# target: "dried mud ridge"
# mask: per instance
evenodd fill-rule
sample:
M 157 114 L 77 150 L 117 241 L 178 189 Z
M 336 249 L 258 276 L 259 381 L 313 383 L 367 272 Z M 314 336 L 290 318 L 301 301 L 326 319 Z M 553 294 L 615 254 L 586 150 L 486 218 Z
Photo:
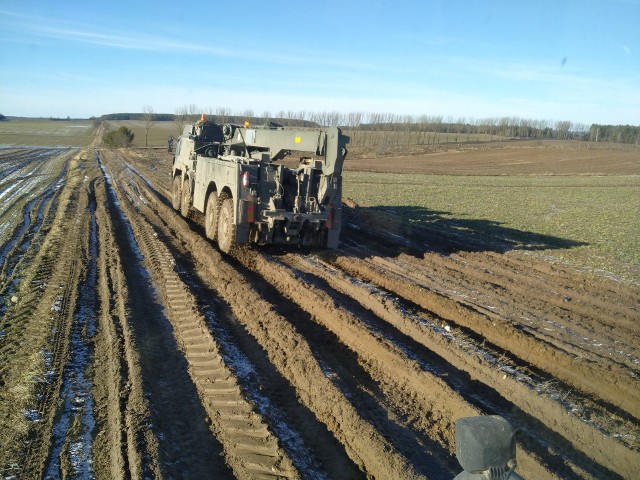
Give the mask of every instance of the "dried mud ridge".
M 24 478 L 83 475 L 101 478 L 453 478 L 460 470 L 454 455 L 455 420 L 468 415 L 501 414 L 518 427 L 518 471 L 527 478 L 631 478 L 640 466 L 639 429 L 638 287 L 586 276 L 520 251 L 405 223 L 393 211 L 364 208 L 347 201 L 341 248 L 327 253 L 240 247 L 229 257 L 205 239 L 199 219 L 186 220 L 171 209 L 168 155 L 97 151 L 32 158 L 37 152 L 18 151 L 0 156 L 0 180 L 47 168 L 37 194 L 12 194 L 13 223 L 2 232 L 2 309 L 0 346 L 2 394 L 0 468 L 3 475 Z

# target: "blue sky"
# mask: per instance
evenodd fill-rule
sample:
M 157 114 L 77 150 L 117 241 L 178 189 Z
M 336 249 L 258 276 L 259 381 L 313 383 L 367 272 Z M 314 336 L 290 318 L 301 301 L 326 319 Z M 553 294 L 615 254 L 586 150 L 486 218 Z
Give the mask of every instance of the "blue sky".
M 0 0 L 0 112 L 6 115 L 80 117 L 119 112 L 137 112 L 148 104 L 156 112 L 174 113 L 176 108 L 194 103 L 204 110 L 224 107 L 238 113 L 250 109 L 257 114 L 296 111 L 382 112 L 473 119 L 510 116 L 541 120 L 640 125 L 640 0 L 546 1 L 402 1 L 197 1 L 58 1 Z

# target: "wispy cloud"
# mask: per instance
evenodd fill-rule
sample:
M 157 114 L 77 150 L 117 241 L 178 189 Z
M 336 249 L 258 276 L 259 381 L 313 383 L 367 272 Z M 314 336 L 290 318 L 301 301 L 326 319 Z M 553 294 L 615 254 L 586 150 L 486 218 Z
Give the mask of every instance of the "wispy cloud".
M 185 53 L 202 54 L 216 57 L 235 58 L 256 62 L 266 62 L 290 65 L 312 65 L 353 70 L 353 69 L 374 70 L 378 68 L 375 64 L 359 61 L 355 61 L 351 58 L 339 58 L 335 55 L 329 56 L 323 52 L 291 54 L 275 54 L 270 51 L 261 50 L 254 47 L 244 47 L 236 43 L 233 48 L 214 46 L 210 37 L 207 42 L 191 42 L 180 39 L 143 33 L 134 35 L 108 30 L 95 26 L 77 25 L 61 20 L 50 19 L 0 10 L 0 24 L 7 29 L 36 36 L 64 41 L 125 50 L 167 53 Z M 8 23 L 2 21 L 2 15 L 12 17 L 12 21 Z M 292 46 L 292 53 L 296 47 Z
M 122 49 L 163 52 L 170 51 L 184 51 L 199 52 L 223 56 L 229 56 L 234 53 L 228 48 L 218 48 L 198 43 L 178 41 L 151 35 L 130 35 L 117 32 L 106 32 L 95 26 L 81 28 L 68 22 L 49 19 L 37 16 L 21 14 L 0 9 L 0 24 L 4 24 L 5 28 L 20 32 L 48 38 Z M 2 16 L 11 17 L 10 23 L 3 22 Z
M 200 44 L 169 40 L 162 38 L 149 35 L 143 35 L 133 36 L 120 34 L 98 33 L 94 31 L 88 31 L 45 27 L 41 27 L 36 33 L 52 38 L 122 49 L 164 52 L 184 52 L 184 51 L 205 53 L 220 56 L 229 56 L 234 55 L 232 51 L 227 49 L 201 45 Z

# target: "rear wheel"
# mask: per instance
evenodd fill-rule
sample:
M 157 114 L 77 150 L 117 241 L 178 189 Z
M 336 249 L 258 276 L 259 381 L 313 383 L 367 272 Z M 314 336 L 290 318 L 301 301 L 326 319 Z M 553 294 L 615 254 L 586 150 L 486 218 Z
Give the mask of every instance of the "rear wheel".
M 233 199 L 228 197 L 223 200 L 218 217 L 218 243 L 220 250 L 228 254 L 235 244 L 236 226 L 233 221 Z
M 205 216 L 205 229 L 206 237 L 212 240 L 216 240 L 218 233 L 218 218 L 219 214 L 218 209 L 218 195 L 216 191 L 214 191 L 209 194 L 206 205 Z
M 182 216 L 186 218 L 189 216 L 192 199 L 191 194 L 191 184 L 190 179 L 186 178 L 183 184 L 182 191 L 182 195 L 181 212 Z
M 175 210 L 180 210 L 181 206 L 181 199 L 182 195 L 181 188 L 181 179 L 180 175 L 176 175 L 173 180 L 172 185 L 172 205 Z

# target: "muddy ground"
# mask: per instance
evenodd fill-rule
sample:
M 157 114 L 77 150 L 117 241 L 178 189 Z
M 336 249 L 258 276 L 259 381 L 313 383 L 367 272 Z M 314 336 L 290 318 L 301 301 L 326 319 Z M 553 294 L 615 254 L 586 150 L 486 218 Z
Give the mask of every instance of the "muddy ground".
M 518 472 L 526 478 L 634 478 L 640 466 L 639 286 L 577 272 L 520 251 L 501 252 L 489 243 L 411 225 L 393 214 L 346 202 L 340 248 L 334 251 L 305 251 L 244 247 L 227 256 L 205 239 L 201 218 L 184 219 L 170 207 L 170 155 L 159 151 L 7 149 L 0 151 L 1 240 L 0 245 L 0 472 L 4 478 L 452 478 L 461 470 L 455 458 L 455 421 L 469 415 L 500 414 L 518 428 Z M 484 153 L 468 162 L 492 163 Z M 618 173 L 626 173 L 624 156 Z
M 558 140 L 515 140 L 495 142 L 475 142 L 420 146 L 354 147 L 349 149 L 349 156 L 345 163 L 345 170 L 447 175 L 640 175 L 640 151 L 637 145 L 566 141 Z

